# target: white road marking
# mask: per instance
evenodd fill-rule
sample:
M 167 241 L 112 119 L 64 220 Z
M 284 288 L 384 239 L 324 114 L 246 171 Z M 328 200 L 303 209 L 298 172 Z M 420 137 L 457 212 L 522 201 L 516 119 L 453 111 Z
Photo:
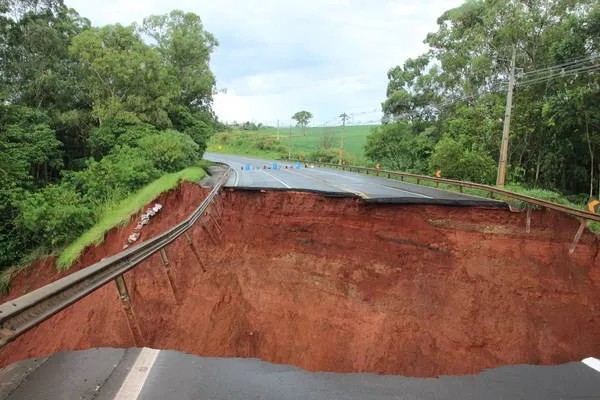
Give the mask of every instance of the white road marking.
M 405 193 L 424 198 L 432 199 L 434 197 L 432 197 L 418 193 L 400 189 L 379 183 L 373 182 L 369 182 L 367 183 L 376 185 L 380 186 L 383 186 L 387 188 Z M 329 171 L 326 171 L 326 172 L 321 169 L 317 170 L 326 174 L 330 174 L 349 179 L 357 182 L 364 183 L 364 180 L 360 179 L 353 178 L 349 176 Z
M 582 362 L 589 367 L 599 372 L 600 372 L 600 360 L 593 357 L 590 357 L 583 359 Z
M 264 173 L 276 180 L 282 184 L 287 188 L 291 188 L 291 186 L 290 186 L 282 180 L 265 171 L 266 170 L 260 170 Z
M 433 197 L 432 197 L 418 193 L 404 190 L 397 188 L 385 185 L 380 185 L 383 186 L 386 188 L 398 191 L 412 195 L 430 199 L 433 199 Z
M 150 371 L 156 360 L 160 350 L 148 348 L 143 348 L 137 358 L 114 398 L 116 400 L 134 400 L 138 398 L 145 383 Z
M 329 171 L 325 171 L 321 169 L 317 169 L 317 171 L 327 174 L 330 174 L 345 178 L 354 181 L 358 181 L 360 182 L 362 180 L 354 178 L 347 175 L 337 173 Z

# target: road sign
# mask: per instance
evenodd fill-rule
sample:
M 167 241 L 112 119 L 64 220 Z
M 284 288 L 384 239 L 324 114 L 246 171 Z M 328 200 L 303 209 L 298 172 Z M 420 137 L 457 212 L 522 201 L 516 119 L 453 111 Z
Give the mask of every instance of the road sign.
M 588 203 L 588 211 L 592 213 L 600 213 L 600 201 L 596 200 L 592 200 L 592 201 Z

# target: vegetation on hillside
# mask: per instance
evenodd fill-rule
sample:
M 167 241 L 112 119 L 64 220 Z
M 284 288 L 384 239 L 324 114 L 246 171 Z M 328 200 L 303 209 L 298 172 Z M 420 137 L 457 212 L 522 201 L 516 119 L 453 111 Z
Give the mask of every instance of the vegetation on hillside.
M 0 1 L 0 182 L 0 268 L 20 262 L 34 250 L 55 251 L 70 243 L 104 217 L 115 203 L 126 214 L 141 201 L 127 203 L 131 194 L 165 174 L 170 186 L 179 172 L 199 161 L 216 124 L 211 107 L 216 80 L 209 68 L 209 58 L 217 42 L 211 34 L 205 31 L 200 18 L 194 14 L 174 11 L 166 15 L 147 17 L 140 25 L 91 27 L 89 21 L 64 5 L 62 0 Z
M 387 98 L 383 104 L 386 125 L 375 129 L 368 140 L 364 153 L 371 161 L 381 163 L 383 167 L 428 174 L 440 168 L 445 177 L 488 183 L 495 183 L 506 100 L 506 90 L 512 52 L 516 54 L 517 77 L 512 114 L 507 180 L 511 183 L 571 194 L 586 193 L 588 198 L 600 195 L 600 77 L 597 66 L 600 55 L 600 3 L 590 0 L 540 0 L 518 1 L 470 0 L 457 8 L 446 11 L 438 20 L 438 30 L 427 35 L 424 42 L 430 47 L 428 52 L 388 71 Z
M 208 143 L 207 151 L 241 155 L 255 156 L 265 158 L 287 158 L 291 155 L 293 159 L 327 161 L 339 161 L 340 137 L 344 134 L 344 145 L 343 157 L 346 163 L 365 163 L 363 148 L 374 125 L 366 125 L 322 127 L 307 127 L 305 136 L 301 127 L 287 127 L 279 129 L 279 135 L 277 128 L 263 126 L 254 130 L 241 130 L 238 123 L 238 127 L 229 127 L 211 137 Z M 323 154 L 328 154 L 324 159 Z

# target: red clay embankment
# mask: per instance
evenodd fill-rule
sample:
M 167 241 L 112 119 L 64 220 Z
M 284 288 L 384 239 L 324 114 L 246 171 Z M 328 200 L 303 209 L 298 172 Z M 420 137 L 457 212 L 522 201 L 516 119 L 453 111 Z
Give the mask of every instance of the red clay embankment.
M 579 222 L 550 211 L 532 212 L 531 233 L 525 233 L 525 215 L 504 210 L 421 205 L 369 205 L 353 199 L 334 199 L 306 193 L 228 191 L 218 200 L 223 208 L 222 239 L 212 221 L 205 219 L 206 230 L 197 224 L 190 232 L 206 273 L 183 236 L 168 247 L 167 253 L 175 280 L 175 294 L 168 284 L 165 270 L 157 254 L 125 275 L 144 340 L 139 346 L 178 350 L 206 356 L 254 357 L 320 371 L 363 371 L 414 376 L 473 373 L 485 368 L 518 363 L 557 364 L 599 354 L 600 345 L 600 246 L 596 236 L 586 231 L 572 257 L 567 252 Z M 24 358 L 65 350 L 102 346 L 130 347 L 134 345 L 115 288 L 111 283 L 0 350 L 2 365 Z M 164 200 L 163 216 L 185 206 L 182 202 Z M 126 233 L 115 244 L 106 242 L 107 246 L 122 246 Z M 12 295 L 24 287 L 17 281 Z M 90 261 L 97 261 L 103 246 Z

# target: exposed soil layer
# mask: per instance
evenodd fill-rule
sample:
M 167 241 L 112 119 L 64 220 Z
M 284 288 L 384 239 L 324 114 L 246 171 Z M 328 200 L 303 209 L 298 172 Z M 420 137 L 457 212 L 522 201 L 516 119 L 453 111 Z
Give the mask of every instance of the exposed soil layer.
M 1 365 L 58 351 L 104 346 L 122 347 L 143 346 L 184 351 L 203 356 L 253 357 L 319 371 L 370 372 L 416 376 L 474 373 L 484 368 L 517 363 L 556 364 L 600 354 L 600 244 L 596 236 L 586 231 L 572 256 L 567 253 L 579 222 L 550 211 L 532 212 L 531 233 L 525 233 L 526 215 L 499 209 L 421 205 L 368 205 L 354 199 L 328 198 L 314 194 L 293 192 L 253 192 L 229 190 L 219 197 L 214 211 L 223 210 L 219 224 L 206 216 L 190 231 L 193 246 L 183 236 L 167 247 L 168 267 L 155 255 L 125 275 L 143 341 L 135 343 L 113 284 L 107 285 L 16 340 L 0 351 Z M 174 198 L 164 198 L 162 215 L 151 223 L 158 233 L 198 206 L 203 192 L 186 185 Z M 119 250 L 125 240 L 127 229 L 112 231 L 106 243 L 86 253 L 81 264 L 90 263 Z M 10 296 L 22 294 L 26 280 L 32 288 L 45 283 L 52 263 L 46 262 L 31 270 L 29 277 L 16 280 Z M 174 286 L 169 285 L 167 270 L 173 277 Z

